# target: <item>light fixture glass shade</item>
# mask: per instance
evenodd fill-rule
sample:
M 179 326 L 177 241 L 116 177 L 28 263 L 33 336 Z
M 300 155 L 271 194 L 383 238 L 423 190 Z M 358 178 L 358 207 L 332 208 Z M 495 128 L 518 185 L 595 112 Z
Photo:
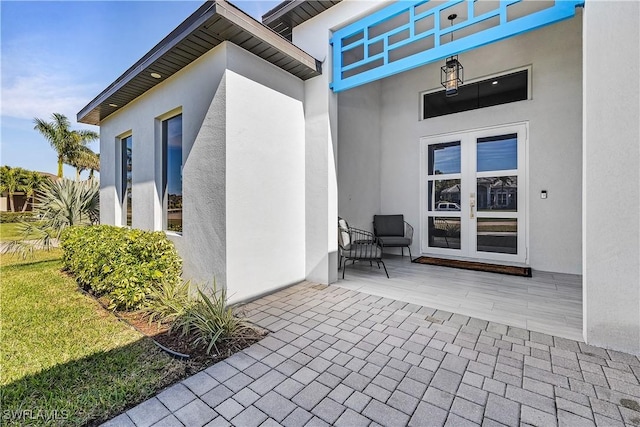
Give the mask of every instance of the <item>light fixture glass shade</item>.
M 453 96 L 457 95 L 459 86 L 463 84 L 463 68 L 458 59 L 457 55 L 447 58 L 445 66 L 441 67 L 441 83 L 445 90 L 446 96 Z

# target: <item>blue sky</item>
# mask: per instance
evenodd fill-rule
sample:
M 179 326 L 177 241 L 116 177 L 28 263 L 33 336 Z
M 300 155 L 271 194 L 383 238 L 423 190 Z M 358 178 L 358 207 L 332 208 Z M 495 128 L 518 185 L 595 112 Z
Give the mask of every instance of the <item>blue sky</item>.
M 76 114 L 88 103 L 201 5 L 201 1 L 19 1 L 2 0 L 0 4 L 0 53 L 1 57 L 0 116 L 0 164 L 54 173 L 57 169 L 56 155 L 44 138 L 33 129 L 33 117 L 48 119 L 55 112 L 64 114 L 70 119 L 73 129 L 87 128 L 99 132 L 98 127 L 76 123 Z M 280 0 L 230 0 L 259 21 L 262 14 L 278 4 Z M 73 177 L 75 172 L 72 168 L 65 166 L 65 176 Z M 94 143 L 91 148 L 98 152 L 98 143 Z

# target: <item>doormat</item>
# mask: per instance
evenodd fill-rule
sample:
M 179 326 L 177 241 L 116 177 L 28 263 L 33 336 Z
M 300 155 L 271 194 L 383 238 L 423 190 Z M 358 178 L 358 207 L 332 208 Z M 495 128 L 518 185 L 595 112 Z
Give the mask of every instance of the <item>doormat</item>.
M 523 267 L 504 265 L 492 264 L 479 262 L 447 259 L 424 256 L 412 260 L 412 262 L 416 263 L 449 267 L 471 270 L 488 272 L 527 277 L 532 277 L 532 271 L 530 267 Z

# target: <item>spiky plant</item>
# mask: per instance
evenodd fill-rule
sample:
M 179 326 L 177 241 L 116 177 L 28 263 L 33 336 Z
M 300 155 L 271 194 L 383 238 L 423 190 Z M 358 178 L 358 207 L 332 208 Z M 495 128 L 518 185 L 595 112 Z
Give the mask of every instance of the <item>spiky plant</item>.
M 18 252 L 24 256 L 38 247 L 48 249 L 58 240 L 62 231 L 66 228 L 72 226 L 97 224 L 99 220 L 99 184 L 93 180 L 77 182 L 67 179 L 54 181 L 45 181 L 39 188 L 40 199 L 34 206 L 34 212 L 39 218 L 39 222 L 21 222 L 19 228 L 25 239 L 10 242 L 5 248 L 5 252 Z M 26 241 L 26 236 L 37 236 L 31 239 Z
M 214 279 L 212 292 L 206 293 L 198 287 L 198 295 L 196 301 L 188 306 L 184 313 L 176 319 L 171 329 L 181 331 L 182 335 L 192 337 L 194 345 L 201 345 L 206 346 L 206 351 L 209 355 L 213 349 L 220 354 L 218 346 L 230 340 L 246 337 L 252 329 L 247 320 L 236 315 L 232 307 L 227 304 L 226 288 L 218 289 Z

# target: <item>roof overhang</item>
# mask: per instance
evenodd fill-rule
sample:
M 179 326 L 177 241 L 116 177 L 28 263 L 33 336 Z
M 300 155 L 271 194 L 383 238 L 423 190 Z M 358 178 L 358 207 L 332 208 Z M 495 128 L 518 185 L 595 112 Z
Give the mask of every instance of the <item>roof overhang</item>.
M 289 40 L 292 40 L 292 29 L 296 26 L 310 19 L 342 1 L 343 0 L 286 0 L 269 11 L 262 16 L 262 22 L 276 32 Z
M 308 54 L 225 0 L 217 0 L 206 2 L 166 37 L 87 105 L 77 115 L 78 122 L 100 126 L 102 120 L 123 107 L 144 93 L 167 79 L 224 41 L 229 41 L 260 57 L 299 78 L 305 80 L 321 74 L 321 63 Z M 152 72 L 160 75 L 159 80 L 150 76 Z

